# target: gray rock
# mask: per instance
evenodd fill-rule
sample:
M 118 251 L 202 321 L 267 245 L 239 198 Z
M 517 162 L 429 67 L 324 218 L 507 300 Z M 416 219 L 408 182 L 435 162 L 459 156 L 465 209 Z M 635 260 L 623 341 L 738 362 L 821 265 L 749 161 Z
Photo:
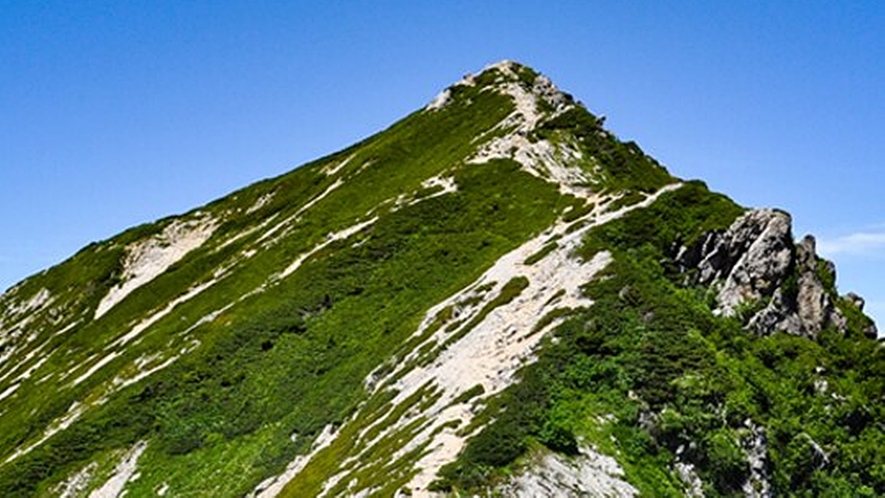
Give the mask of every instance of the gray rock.
M 791 221 L 789 215 L 780 211 L 766 209 L 749 212 L 737 220 L 722 237 L 713 252 L 701 262 L 701 280 L 708 280 L 712 277 L 718 279 L 725 273 L 725 280 L 717 298 L 724 315 L 733 315 L 736 307 L 745 301 L 758 300 L 772 295 L 774 291 L 784 280 L 791 263 L 793 248 L 791 230 Z
M 836 296 L 824 284 L 822 277 L 832 282 L 835 278 L 835 269 L 829 261 L 824 267 L 816 253 L 816 241 L 810 234 L 794 244 L 791 231 L 791 218 L 786 212 L 770 209 L 751 210 L 739 218 L 723 233 L 711 232 L 693 247 L 679 247 L 674 259 L 679 269 L 688 275 L 686 283 L 714 286 L 717 290 L 717 314 L 735 317 L 740 309 L 753 309 L 757 304 L 762 308 L 750 316 L 742 316 L 748 328 L 764 335 L 780 331 L 814 338 L 824 329 L 831 326 L 843 332 L 847 329 L 847 320 L 836 305 Z M 847 298 L 857 304 L 859 297 Z
M 815 270 L 817 262 L 816 249 L 816 239 L 811 235 L 806 235 L 801 241 L 796 244 L 796 266 L 803 271 L 808 270 Z
M 703 491 L 704 487 L 704 483 L 700 478 L 693 464 L 678 461 L 674 464 L 673 469 L 679 477 L 685 486 L 684 491 L 686 496 L 693 498 L 702 498 L 705 496 Z
M 773 494 L 768 471 L 768 443 L 764 428 L 757 425 L 748 419 L 743 423 L 749 432 L 742 442 L 742 446 L 747 456 L 750 473 L 743 486 L 744 495 L 749 498 L 770 498 Z
M 722 234 L 714 231 L 706 234 L 699 242 L 691 246 L 682 246 L 677 249 L 677 253 L 674 259 L 681 271 L 698 267 L 703 259 L 712 253 L 718 244 Z M 717 260 L 715 263 L 711 262 L 707 265 L 719 267 L 723 266 L 723 261 Z
M 550 105 L 554 108 L 555 112 L 561 112 L 569 107 L 573 104 L 573 100 L 567 95 L 558 89 L 549 78 L 543 75 L 538 75 L 533 82 L 532 92 L 545 100 Z
M 825 291 L 816 274 L 805 271 L 799 278 L 799 287 L 796 306 L 796 311 L 805 333 L 815 337 L 830 322 L 829 318 L 833 311 L 834 307 L 829 295 Z
M 859 311 L 863 312 L 865 304 L 864 298 L 853 292 L 849 292 L 842 298 L 856 307 Z M 864 327 L 862 331 L 865 336 L 875 339 L 878 337 L 878 330 L 876 324 L 871 319 L 868 324 Z M 841 320 L 847 323 L 847 319 L 840 313 Z
M 747 324 L 747 328 L 753 330 L 762 335 L 769 335 L 779 330 L 794 335 L 801 335 L 803 332 L 803 327 L 799 317 L 794 313 L 790 312 L 791 307 L 784 300 L 782 289 L 777 289 L 768 305 L 750 318 Z
M 555 453 L 548 453 L 536 456 L 536 461 L 522 472 L 514 476 L 507 482 L 499 486 L 491 495 L 497 496 L 520 497 L 532 498 L 543 496 L 568 498 L 593 496 L 620 497 L 624 498 L 638 496 L 639 491 L 625 480 L 623 470 L 614 458 L 597 452 L 590 447 L 580 447 L 580 454 L 574 457 L 568 457 Z
M 863 311 L 865 305 L 865 301 L 862 297 L 857 294 L 853 292 L 849 292 L 844 298 L 849 301 L 855 305 L 859 310 Z

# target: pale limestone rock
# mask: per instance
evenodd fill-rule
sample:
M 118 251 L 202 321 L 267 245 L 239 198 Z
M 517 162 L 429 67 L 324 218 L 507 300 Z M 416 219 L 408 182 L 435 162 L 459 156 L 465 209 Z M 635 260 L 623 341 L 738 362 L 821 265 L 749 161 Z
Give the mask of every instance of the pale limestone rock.
M 768 469 L 768 448 L 767 439 L 764 428 L 757 425 L 748 419 L 743 423 L 749 432 L 748 436 L 741 442 L 747 457 L 750 473 L 742 488 L 745 495 L 749 498 L 769 498 L 773 496 Z
M 692 498 L 704 498 L 703 487 L 703 482 L 697 473 L 693 464 L 678 461 L 674 464 L 673 469 L 685 485 L 685 495 Z
M 563 498 L 593 496 L 618 497 L 631 497 L 639 495 L 639 491 L 625 480 L 623 470 L 613 458 L 596 452 L 589 448 L 582 447 L 578 456 L 568 457 L 555 453 L 545 454 L 527 470 L 496 490 L 501 496 L 524 497 L 554 496 Z
M 113 474 L 101 487 L 91 492 L 88 498 L 109 498 L 120 497 L 125 494 L 125 488 L 128 483 L 138 478 L 136 471 L 138 461 L 147 446 L 147 442 L 141 441 L 128 451 L 116 467 Z

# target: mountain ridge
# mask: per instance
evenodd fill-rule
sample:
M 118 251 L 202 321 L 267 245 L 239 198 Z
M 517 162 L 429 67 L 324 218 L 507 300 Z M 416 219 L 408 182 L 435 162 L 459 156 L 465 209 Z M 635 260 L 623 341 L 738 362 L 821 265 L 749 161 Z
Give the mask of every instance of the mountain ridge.
M 882 384 L 881 348 L 875 345 L 875 326 L 855 300 L 836 294 L 834 271 L 814 253 L 813 240 L 794 244 L 788 220 L 764 210 L 747 211 L 695 181 L 680 182 L 632 142 L 621 143 L 592 115 L 543 75 L 511 61 L 501 61 L 448 87 L 421 110 L 351 147 L 192 210 L 88 246 L 68 261 L 17 284 L 0 297 L 0 424 L 11 429 L 0 440 L 0 488 L 8 495 L 117 496 L 126 488 L 131 495 L 422 495 L 484 489 L 526 497 L 546 489 L 566 495 L 596 489 L 619 496 L 704 493 L 766 496 L 795 485 L 881 490 L 881 457 L 831 464 L 849 443 L 833 432 L 844 424 L 867 445 L 883 436 L 875 391 Z M 796 429 L 767 373 L 782 368 L 804 372 L 782 389 L 801 388 L 806 375 L 817 376 L 812 391 L 842 390 L 825 421 L 814 435 Z M 705 410 L 732 412 L 720 425 L 702 416 Z M 829 402 L 801 394 L 816 415 Z M 849 383 L 857 368 L 867 369 L 868 380 Z M 828 463 L 796 482 L 822 455 Z M 568 467 L 574 471 L 563 482 L 549 476 Z M 760 361 L 762 375 L 745 370 Z M 811 463 L 790 468 L 808 453 Z M 764 393 L 774 410 L 755 400 Z

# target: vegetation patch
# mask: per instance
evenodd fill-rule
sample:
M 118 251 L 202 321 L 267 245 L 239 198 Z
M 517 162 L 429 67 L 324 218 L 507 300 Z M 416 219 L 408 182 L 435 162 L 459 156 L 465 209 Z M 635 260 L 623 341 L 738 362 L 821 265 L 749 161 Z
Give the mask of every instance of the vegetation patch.
M 693 463 L 710 496 L 741 495 L 740 486 L 750 473 L 746 455 L 753 438 L 749 427 L 760 427 L 767 439 L 769 479 L 776 495 L 880 496 L 885 490 L 885 458 L 876 449 L 885 439 L 882 427 L 873 422 L 885 417 L 880 399 L 884 386 L 885 356 L 876 341 L 854 333 L 846 337 L 828 329 L 815 341 L 780 333 L 760 338 L 742 329 L 740 321 L 713 316 L 703 289 L 681 287 L 671 275 L 665 258 L 675 243 L 691 241 L 707 230 L 726 227 L 741 210 L 725 199 L 705 191 L 699 183 L 667 194 L 649 207 L 590 231 L 584 250 L 588 255 L 603 246 L 612 250 L 614 259 L 603 276 L 585 289 L 596 302 L 591 308 L 566 320 L 538 352 L 538 360 L 520 371 L 520 382 L 488 402 L 482 430 L 470 440 L 456 462 L 445 467 L 435 488 L 456 493 L 473 493 L 503 481 L 536 442 L 563 453 L 572 453 L 582 440 L 617 458 L 630 482 L 648 496 L 679 496 L 684 486 L 671 470 L 676 462 Z M 811 384 L 823 374 L 831 391 L 824 395 Z M 816 453 L 816 445 L 828 455 L 826 465 Z
M 609 191 L 621 191 L 627 189 L 635 189 L 641 192 L 652 192 L 674 181 L 666 169 L 646 154 L 633 142 L 621 142 L 613 135 L 602 128 L 603 121 L 582 107 L 576 106 L 569 110 L 542 124 L 535 133 L 537 138 L 548 139 L 561 132 L 575 137 L 582 153 L 595 159 L 596 164 L 601 165 L 602 171 L 601 185 Z
M 532 265 L 539 261 L 556 249 L 558 248 L 558 244 L 555 242 L 551 242 L 544 245 L 540 250 L 526 258 L 524 262 L 525 265 Z

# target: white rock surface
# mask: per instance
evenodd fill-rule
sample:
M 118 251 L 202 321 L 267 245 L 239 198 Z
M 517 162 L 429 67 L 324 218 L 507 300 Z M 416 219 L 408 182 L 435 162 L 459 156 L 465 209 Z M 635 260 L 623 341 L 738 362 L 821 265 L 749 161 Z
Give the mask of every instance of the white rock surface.
M 579 455 L 571 458 L 555 453 L 546 453 L 528 469 L 498 490 L 504 496 L 522 498 L 551 497 L 571 498 L 586 497 L 598 497 L 623 498 L 638 496 L 640 491 L 624 480 L 623 470 L 612 457 L 600 454 L 586 447 L 581 447 Z
M 674 469 L 687 488 L 685 488 L 686 495 L 692 498 L 701 498 L 704 496 L 703 489 L 703 483 L 692 464 L 679 461 L 674 464 Z
M 270 192 L 260 197 L 252 206 L 247 209 L 246 213 L 251 214 L 258 211 L 271 202 L 274 197 L 275 193 L 274 192 Z
M 175 263 L 208 240 L 218 226 L 217 221 L 206 215 L 188 220 L 176 220 L 171 223 L 159 234 L 136 242 L 127 247 L 123 267 L 122 282 L 110 289 L 108 293 L 97 306 L 94 319 L 98 319 L 132 292 L 160 275 Z
M 562 193 L 584 198 L 590 197 L 590 179 L 577 163 L 583 158 L 574 144 L 560 143 L 555 144 L 547 140 L 529 139 L 532 133 L 541 122 L 574 107 L 573 103 L 543 75 L 538 75 L 531 88 L 526 88 L 521 84 L 510 80 L 517 78 L 515 65 L 508 60 L 489 67 L 499 70 L 506 76 L 508 81 L 500 83 L 493 89 L 511 97 L 516 109 L 496 126 L 494 130 L 507 130 L 506 134 L 495 138 L 483 145 L 477 153 L 469 159 L 468 163 L 483 163 L 493 159 L 512 159 L 521 164 L 526 171 L 533 175 L 558 185 Z M 553 109 L 553 113 L 541 111 L 542 102 Z
M 135 473 L 138 460 L 147 447 L 147 443 L 142 441 L 138 443 L 126 453 L 116 467 L 113 475 L 99 488 L 90 493 L 89 498 L 116 498 L 121 496 L 125 493 L 124 489 L 127 484 L 136 477 Z
M 436 111 L 441 109 L 445 107 L 449 102 L 451 98 L 451 90 L 447 88 L 442 91 L 427 105 L 425 109 L 429 111 Z
M 355 156 L 355 154 L 352 154 L 340 162 L 334 165 L 327 166 L 323 169 L 323 173 L 329 176 L 334 176 L 346 166 Z
M 53 491 L 60 498 L 75 498 L 83 495 L 89 485 L 93 473 L 97 467 L 96 463 L 92 462 L 81 469 L 72 475 L 65 481 L 56 487 Z
M 745 424 L 749 431 L 749 437 L 744 440 L 743 445 L 750 469 L 750 474 L 742 489 L 748 498 L 769 498 L 773 495 L 768 470 L 768 445 L 764 429 L 748 419 Z

